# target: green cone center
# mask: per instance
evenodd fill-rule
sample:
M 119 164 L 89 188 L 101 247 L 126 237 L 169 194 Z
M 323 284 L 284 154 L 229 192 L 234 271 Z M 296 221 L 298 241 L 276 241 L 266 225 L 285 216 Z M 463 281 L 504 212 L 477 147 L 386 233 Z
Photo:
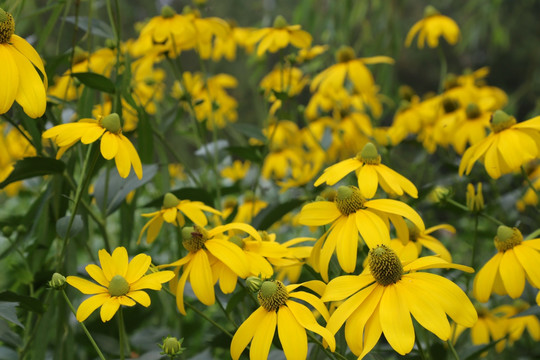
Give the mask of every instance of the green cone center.
M 126 295 L 129 291 L 130 287 L 127 281 L 123 276 L 119 275 L 115 275 L 111 280 L 109 284 L 108 290 L 111 296 L 121 296 Z
M 363 148 L 361 152 L 357 154 L 356 159 L 363 162 L 365 164 L 375 165 L 379 165 L 381 162 L 381 157 L 378 152 L 376 147 L 373 143 L 369 142 L 363 147 Z
M 284 28 L 288 26 L 288 22 L 286 20 L 282 15 L 278 15 L 275 19 L 273 25 L 274 28 L 279 29 Z
M 283 283 L 278 280 L 273 281 L 264 281 L 261 286 L 258 295 L 258 299 L 261 306 L 269 312 L 273 311 L 277 311 L 281 306 L 285 305 L 287 301 L 289 296 L 287 291 Z
M 348 62 L 355 59 L 357 57 L 353 48 L 349 46 L 343 46 L 337 51 L 336 56 L 336 58 L 337 62 L 341 63 Z
M 343 215 L 348 215 L 354 213 L 360 209 L 364 208 L 365 198 L 361 195 L 360 191 L 357 187 L 353 186 L 340 186 L 338 189 L 336 198 L 335 199 L 336 206 Z
M 504 252 L 513 248 L 516 246 L 521 244 L 523 240 L 523 237 L 520 231 L 516 227 L 512 228 L 502 225 L 497 229 L 497 236 L 495 236 L 494 241 L 495 246 L 499 252 Z
M 164 18 L 171 18 L 175 16 L 176 15 L 176 11 L 170 6 L 166 5 L 161 10 L 161 16 Z
M 14 34 L 15 24 L 14 20 L 11 14 L 7 12 L 0 8 L 0 44 L 8 43 L 10 40 L 12 35 Z
M 402 278 L 403 272 L 403 266 L 397 254 L 391 249 L 385 245 L 379 245 L 369 251 L 369 265 L 372 275 L 379 284 L 386 286 L 396 283 Z
M 110 132 L 116 134 L 120 132 L 121 130 L 121 123 L 119 115 L 116 113 L 111 113 L 101 119 L 101 125 Z
M 166 193 L 163 200 L 163 208 L 172 208 L 177 206 L 180 202 L 180 201 L 174 194 L 170 193 Z
M 493 133 L 497 133 L 510 127 L 516 124 L 516 119 L 512 116 L 508 115 L 508 114 L 501 110 L 496 110 L 493 114 L 491 118 L 491 126 Z

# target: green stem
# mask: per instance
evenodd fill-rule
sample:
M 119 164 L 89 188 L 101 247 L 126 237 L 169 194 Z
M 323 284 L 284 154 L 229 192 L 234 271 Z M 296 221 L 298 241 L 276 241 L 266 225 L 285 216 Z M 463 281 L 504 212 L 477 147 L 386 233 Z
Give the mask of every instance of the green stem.
M 437 47 L 438 53 L 438 54 L 441 64 L 440 74 L 439 93 L 442 93 L 444 89 L 444 84 L 447 73 L 447 61 L 442 48 L 443 47 L 439 46 Z
M 233 319 L 229 313 L 228 313 L 223 305 L 217 296 L 216 297 L 216 301 L 218 304 L 220 308 L 226 317 L 232 325 L 236 328 L 238 328 L 238 326 Z
M 96 351 L 98 355 L 101 360 L 105 360 L 105 358 L 102 353 L 101 351 L 83 322 L 78 322 L 81 326 L 87 337 Z M 61 292 L 63 296 L 69 307 L 74 315 L 76 315 L 76 312 L 65 292 L 62 288 Z
M 447 198 L 445 201 L 453 206 L 463 210 L 469 212 L 469 210 L 466 206 L 455 201 L 451 199 Z M 504 223 L 493 217 L 487 214 L 482 211 L 483 212 L 478 213 L 480 217 L 481 216 L 489 220 L 498 225 L 504 225 Z
M 415 341 L 418 348 L 419 353 L 422 360 L 427 360 L 426 354 L 424 352 L 419 339 L 418 336 L 415 336 Z
M 475 262 L 478 245 L 478 221 L 479 217 L 477 212 L 474 215 L 474 225 L 473 240 L 473 244 L 471 258 L 471 266 L 474 270 L 475 266 Z M 470 282 L 471 278 L 470 275 L 467 279 L 467 289 L 471 288 L 470 287 Z
M 523 165 L 519 168 L 521 169 L 521 173 L 523 176 L 529 188 L 536 194 L 538 200 L 540 198 L 539 193 L 539 192 L 534 185 L 531 180 L 528 176 L 523 166 Z
M 453 356 L 455 360 L 460 360 L 459 356 L 456 351 L 453 345 L 452 341 L 448 340 L 447 339 L 447 343 Z
M 322 344 L 322 342 L 317 339 L 314 335 L 309 332 L 306 332 L 310 340 L 319 346 L 326 354 L 329 359 L 334 359 L 338 358 L 343 360 L 347 360 L 347 358 L 339 353 L 335 352 L 336 353 L 333 353 L 327 348 Z
M 129 354 L 130 352 L 130 348 L 128 340 L 127 342 L 127 337 L 124 320 L 122 305 L 118 310 L 118 323 L 119 333 L 120 355 L 120 359 L 123 360 L 125 359 L 125 351 L 126 349 Z

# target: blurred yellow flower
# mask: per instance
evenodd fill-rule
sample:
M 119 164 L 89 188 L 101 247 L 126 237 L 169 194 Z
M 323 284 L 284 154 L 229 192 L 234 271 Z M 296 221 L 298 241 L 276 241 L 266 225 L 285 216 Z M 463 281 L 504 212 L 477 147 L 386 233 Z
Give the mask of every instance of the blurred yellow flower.
M 277 327 L 278 337 L 287 359 L 307 359 L 308 345 L 306 330 L 314 332 L 322 336 L 332 352 L 335 350 L 336 343 L 333 335 L 318 323 L 312 311 L 305 304 L 309 305 L 319 312 L 326 321 L 329 316 L 328 310 L 317 296 L 304 291 L 295 291 L 298 287 L 303 286 L 318 292 L 324 291 L 325 284 L 316 280 L 305 283 L 285 286 L 280 280 L 263 282 L 257 295 L 261 306 L 250 315 L 240 326 L 233 337 L 230 348 L 232 360 L 238 360 L 246 347 L 251 341 L 250 354 L 250 360 L 267 359 Z
M 207 225 L 208 221 L 203 211 L 206 211 L 218 215 L 222 215 L 219 211 L 198 201 L 180 200 L 172 193 L 168 193 L 164 196 L 162 209 L 156 212 L 141 214 L 143 216 L 152 218 L 142 227 L 137 243 L 140 243 L 142 236 L 147 229 L 146 241 L 150 244 L 154 242 L 160 231 L 164 221 L 179 227 L 185 226 L 185 220 L 184 215 L 190 219 L 194 224 L 202 227 Z
M 100 150 L 102 155 L 105 159 L 109 160 L 114 158 L 116 166 L 121 177 L 125 178 L 129 175 L 132 165 L 137 178 L 142 179 L 142 165 L 138 154 L 135 148 L 132 144 L 122 133 L 120 117 L 115 112 L 104 117 L 99 116 L 97 120 L 86 118 L 74 123 L 64 124 L 56 126 L 44 132 L 41 137 L 48 139 L 53 139 L 60 148 L 57 154 L 57 158 L 61 157 L 65 151 L 79 141 L 85 144 L 89 144 L 101 139 L 100 146 Z
M 0 8 L 0 61 L 2 64 L 2 85 L 0 88 L 0 114 L 6 113 L 12 106 L 15 101 L 22 107 L 24 112 L 31 118 L 36 118 L 43 115 L 46 108 L 46 99 L 47 77 L 42 60 L 34 48 L 25 40 L 14 33 L 15 27 L 15 23 L 12 15 Z M 43 76 L 43 80 L 39 75 Z
M 415 333 L 411 314 L 420 325 L 444 341 L 449 339 L 452 333 L 447 314 L 457 323 L 467 327 L 473 326 L 477 320 L 477 314 L 471 302 L 460 287 L 444 277 L 418 270 L 437 268 L 453 268 L 468 272 L 473 272 L 473 268 L 448 262 L 438 257 L 431 256 L 423 257 L 404 264 L 393 250 L 384 245 L 378 245 L 370 250 L 368 257 L 368 266 L 362 275 L 349 275 L 336 277 L 330 281 L 322 298 L 323 302 L 345 300 L 333 313 L 327 323 L 327 329 L 335 335 L 345 322 L 345 338 L 351 351 L 361 359 L 372 350 L 383 333 L 390 346 L 402 356 L 412 351 L 415 341 Z
M 250 168 L 252 162 L 248 161 L 243 162 L 239 160 L 235 160 L 231 166 L 228 166 L 222 169 L 220 173 L 222 177 L 227 178 L 233 181 L 237 181 L 243 179 L 244 179 Z
M 478 183 L 477 187 L 477 191 L 476 193 L 473 185 L 470 182 L 467 186 L 466 201 L 467 206 L 470 212 L 478 212 L 484 209 L 484 201 L 482 191 L 482 183 Z
M 83 293 L 94 295 L 81 303 L 77 310 L 76 317 L 78 321 L 82 322 L 99 307 L 101 307 L 100 315 L 103 322 L 109 321 L 115 314 L 121 305 L 128 306 L 133 306 L 138 303 L 146 307 L 150 305 L 151 301 L 144 289 L 161 290 L 162 284 L 172 279 L 175 274 L 171 271 L 161 271 L 145 275 L 151 264 L 151 257 L 145 254 L 139 254 L 128 262 L 128 255 L 125 247 L 116 247 L 111 256 L 104 248 L 98 252 L 101 268 L 94 264 L 86 265 L 86 271 L 98 284 L 89 281 L 75 276 L 70 276 L 66 278 L 67 283 L 76 288 Z
M 420 256 L 423 247 L 427 248 L 443 259 L 449 262 L 452 262 L 452 256 L 443 243 L 432 235 L 431 234 L 436 231 L 443 230 L 447 231 L 452 234 L 455 234 L 456 230 L 454 227 L 448 224 L 442 224 L 431 227 L 421 231 L 413 224 L 410 221 L 406 220 L 409 231 L 409 238 L 404 242 L 400 239 L 392 239 L 390 244 L 392 249 L 394 250 L 403 261 L 410 261 L 416 259 Z
M 423 19 L 415 23 L 408 33 L 405 42 L 406 47 L 410 46 L 414 37 L 418 32 L 418 47 L 422 49 L 427 37 L 427 43 L 429 47 L 434 48 L 438 46 L 440 36 L 443 36 L 449 44 L 455 45 L 459 39 L 460 31 L 456 22 L 452 19 L 439 13 L 440 12 L 430 5 L 425 8 Z
M 287 21 L 281 15 L 276 17 L 273 27 L 264 28 L 253 31 L 248 41 L 253 44 L 259 42 L 256 52 L 257 56 L 262 56 L 266 51 L 273 53 L 288 46 L 290 44 L 298 48 L 307 48 L 310 46 L 312 39 L 311 35 L 307 32 L 301 29 L 301 25 L 288 25 Z
M 516 228 L 512 228 L 501 225 L 498 229 L 494 240 L 495 246 L 498 251 L 478 272 L 474 280 L 474 288 L 473 292 L 476 299 L 481 302 L 487 302 L 493 292 L 502 295 L 508 294 L 511 298 L 515 299 L 521 296 L 525 288 L 526 278 L 534 288 L 540 288 L 540 249 L 540 239 L 534 239 L 523 241 L 523 237 L 520 231 Z

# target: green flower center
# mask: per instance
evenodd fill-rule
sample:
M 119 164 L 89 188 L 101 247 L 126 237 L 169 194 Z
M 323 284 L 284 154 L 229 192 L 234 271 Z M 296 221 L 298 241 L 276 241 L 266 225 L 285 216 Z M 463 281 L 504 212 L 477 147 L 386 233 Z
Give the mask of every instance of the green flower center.
M 401 85 L 398 90 L 398 92 L 400 99 L 410 102 L 410 101 L 415 94 L 413 88 L 407 85 Z
M 356 155 L 356 159 L 363 162 L 365 164 L 375 165 L 379 165 L 381 162 L 381 157 L 378 152 L 377 149 L 373 143 L 369 142 L 363 147 L 363 148 L 361 152 Z
M 275 19 L 273 25 L 273 27 L 277 29 L 281 29 L 286 27 L 289 25 L 285 18 L 281 15 L 278 15 Z
M 402 278 L 403 272 L 403 266 L 397 254 L 391 249 L 385 245 L 382 244 L 370 250 L 369 255 L 369 265 L 372 275 L 380 285 L 387 286 L 396 283 Z
M 127 281 L 123 276 L 119 275 L 115 275 L 111 280 L 109 284 L 108 290 L 111 296 L 122 296 L 126 295 L 129 291 L 130 287 Z
M 8 43 L 14 33 L 15 23 L 12 15 L 0 8 L 0 44 Z
M 171 18 L 175 16 L 176 15 L 176 11 L 170 6 L 166 5 L 161 10 L 161 16 L 164 18 Z
M 349 46 L 343 46 L 337 51 L 336 55 L 336 59 L 338 63 L 341 63 L 348 62 L 355 59 L 357 57 L 353 48 Z
M 261 306 L 269 312 L 273 311 L 277 311 L 281 306 L 285 305 L 287 300 L 289 296 L 287 291 L 283 283 L 278 280 L 273 281 L 264 281 L 261 286 L 258 295 L 258 299 Z
M 443 107 L 445 113 L 450 113 L 456 111 L 458 108 L 459 110 L 460 105 L 458 100 L 453 98 L 445 98 L 442 103 Z
M 424 12 L 424 18 L 437 15 L 440 15 L 440 13 L 436 8 L 431 5 L 429 5 L 425 7 Z
M 111 113 L 101 119 L 101 125 L 108 131 L 112 133 L 117 134 L 121 132 L 121 123 L 119 115 L 116 113 Z
M 512 228 L 502 225 L 497 229 L 497 234 L 494 239 L 495 246 L 499 252 L 504 252 L 513 248 L 516 246 L 521 244 L 523 240 L 523 237 L 520 231 L 516 227 Z
M 357 187 L 353 186 L 341 186 L 338 188 L 337 195 L 335 201 L 336 205 L 340 212 L 344 215 L 348 215 L 354 213 L 359 210 L 364 208 L 365 198 L 361 195 L 360 191 Z
M 166 193 L 163 200 L 163 208 L 173 208 L 177 206 L 180 202 L 180 201 L 174 194 L 170 193 Z
M 477 119 L 481 114 L 481 112 L 477 104 L 473 103 L 469 103 L 466 108 L 466 113 L 467 119 L 472 120 Z
M 198 226 L 192 227 L 184 227 L 182 230 L 182 236 L 183 240 L 182 243 L 185 249 L 191 252 L 196 252 L 200 250 L 204 247 L 204 243 L 208 240 L 208 234 L 205 229 Z
M 410 220 L 406 219 L 405 218 L 405 222 L 409 231 L 409 240 L 415 242 L 416 242 L 420 234 L 420 231 L 417 226 L 413 224 Z
M 493 113 L 493 114 L 491 118 L 491 126 L 493 133 L 497 133 L 511 127 L 512 126 L 516 124 L 516 120 L 515 117 L 509 115 L 503 111 L 502 110 L 498 110 Z

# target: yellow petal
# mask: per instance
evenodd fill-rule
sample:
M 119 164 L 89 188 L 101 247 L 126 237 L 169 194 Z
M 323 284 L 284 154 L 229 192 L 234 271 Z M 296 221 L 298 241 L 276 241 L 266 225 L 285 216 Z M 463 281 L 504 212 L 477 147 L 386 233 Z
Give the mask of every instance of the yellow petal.
M 302 300 L 314 307 L 321 315 L 327 322 L 329 318 L 329 314 L 328 310 L 320 298 L 310 293 L 302 291 L 295 292 L 289 293 L 289 298 L 294 298 Z
M 117 297 L 110 297 L 102 304 L 100 312 L 100 316 L 102 321 L 105 322 L 109 321 L 115 314 L 119 308 L 120 306 L 120 302 Z
M 86 320 L 91 313 L 95 311 L 98 307 L 102 306 L 111 296 L 107 293 L 102 293 L 104 294 L 99 294 L 91 297 L 82 302 L 79 306 L 77 310 L 76 317 L 79 322 Z
M 192 266 L 192 262 L 190 261 L 186 265 L 183 272 L 178 281 L 178 283 L 176 287 L 176 303 L 180 313 L 184 315 L 186 315 L 186 313 L 184 305 L 184 294 L 183 294 L 185 287 L 186 282 L 189 275 L 191 271 Z M 192 256 L 188 257 L 191 261 Z
M 374 82 L 373 76 L 367 67 L 358 59 L 356 59 L 348 62 L 348 69 L 347 74 L 354 86 L 358 91 L 369 91 L 373 88 Z
M 405 44 L 406 48 L 410 46 L 415 35 L 419 32 L 423 25 L 423 21 L 421 20 L 420 20 L 413 25 L 409 31 L 406 37 Z
M 358 186 L 363 196 L 367 198 L 371 198 L 375 196 L 378 186 L 378 175 L 375 169 L 378 165 L 371 165 L 367 164 L 361 167 L 357 175 L 358 182 Z
M 67 283 L 76 288 L 84 294 L 91 294 L 108 293 L 107 288 L 103 287 L 85 279 L 74 276 L 68 276 L 66 279 Z
M 101 139 L 100 149 L 102 155 L 105 159 L 109 160 L 113 158 L 117 155 L 119 145 L 117 136 L 107 131 L 103 135 Z
M 411 317 L 407 305 L 402 297 L 398 292 L 398 287 L 395 285 L 387 285 L 385 289 L 380 301 L 379 313 L 382 330 L 387 340 L 394 350 L 403 355 L 408 353 L 413 349 L 415 338 L 415 333 Z
M 17 64 L 11 55 L 9 48 L 10 44 L 0 44 L 0 59 L 2 59 L 2 78 L 4 85 L 0 87 L 0 114 L 6 113 L 12 106 L 18 91 L 19 83 L 19 71 L 17 67 Z
M 350 158 L 337 163 L 327 168 L 321 176 L 315 181 L 314 186 L 318 186 L 325 182 L 329 185 L 334 185 L 348 174 L 363 165 L 361 162 L 354 158 Z
M 151 263 L 151 257 L 145 254 L 138 254 L 129 262 L 128 267 L 126 271 L 125 278 L 128 283 L 131 284 L 140 279 L 147 271 Z
M 44 114 L 46 106 L 46 89 L 38 73 L 30 61 L 17 50 L 13 47 L 7 47 L 11 53 L 12 58 L 17 64 L 19 72 L 19 82 L 17 92 L 15 99 L 29 117 L 34 118 L 40 117 Z
M 369 352 L 370 352 L 377 343 L 380 338 L 382 331 L 380 316 L 379 303 L 369 318 L 365 325 L 365 328 L 363 342 L 363 347 L 362 351 L 359 355 L 359 359 L 361 359 Z
M 128 178 L 131 168 L 131 162 L 130 153 L 125 143 L 115 136 L 118 146 L 116 155 L 114 156 L 115 162 L 119 175 L 123 178 Z
M 343 225 L 339 234 L 336 234 L 339 238 L 336 244 L 336 252 L 339 264 L 344 271 L 348 273 L 353 273 L 356 267 L 358 246 L 359 237 L 356 225 L 356 217 L 352 214 L 346 217 L 346 221 Z
M 106 278 L 101 268 L 98 266 L 94 264 L 90 264 L 85 267 L 85 269 L 90 276 L 97 282 L 101 285 L 107 288 L 109 286 L 109 282 Z
M 150 297 L 149 296 L 146 292 L 142 291 L 131 291 L 126 295 L 128 296 L 135 301 L 145 307 L 148 307 L 151 303 Z
M 114 264 L 110 255 L 105 249 L 102 249 L 98 251 L 98 256 L 100 261 L 101 267 L 106 278 L 109 282 L 116 273 Z
M 342 215 L 338 209 L 334 202 L 324 201 L 316 201 L 308 204 L 303 207 L 298 218 L 298 222 L 303 225 L 312 226 L 317 226 L 324 225 L 328 224 L 332 222 Z
M 269 312 L 266 311 L 256 329 L 251 343 L 250 354 L 250 359 L 254 360 L 258 359 L 262 360 L 267 359 L 274 335 L 276 328 L 277 319 L 277 315 L 275 311 Z
M 169 223 L 177 225 L 175 223 L 175 222 L 177 215 L 178 210 L 175 206 L 174 208 L 170 208 L 164 209 L 162 216 L 165 221 Z
M 138 280 L 133 283 L 130 283 L 130 290 L 133 291 L 144 289 L 160 290 L 162 288 L 162 284 L 174 278 L 174 273 L 171 271 L 160 271 L 158 272 L 152 273 L 144 276 Z
M 536 288 L 540 288 L 540 267 L 537 265 L 540 264 L 540 253 L 537 251 L 530 248 L 522 245 L 518 245 L 513 248 L 516 256 L 526 273 L 531 284 Z
M 318 324 L 312 312 L 305 306 L 294 301 L 288 300 L 286 305 L 291 311 L 296 320 L 306 329 L 318 334 L 322 336 L 333 352 L 336 345 L 334 336 L 330 332 L 330 331 Z
M 131 142 L 124 135 L 120 134 L 119 136 L 121 144 L 123 144 L 124 147 L 127 151 L 130 162 L 138 179 L 142 179 L 143 173 L 141 161 L 139 156 L 135 148 Z
M 198 299 L 204 304 L 209 306 L 214 304 L 215 300 L 214 285 L 212 277 L 212 273 L 207 254 L 204 250 L 200 250 L 195 253 L 194 254 L 192 262 L 192 270 L 190 273 L 190 282 L 194 292 Z
M 399 215 L 409 220 L 419 228 L 421 232 L 425 230 L 425 226 L 423 221 L 416 211 L 415 211 L 408 205 L 400 201 L 387 199 L 379 199 L 375 200 L 371 200 L 364 203 L 365 207 L 375 209 L 387 213 Z
M 328 270 L 331 259 L 333 254 L 334 254 L 337 242 L 340 240 L 339 235 L 345 223 L 345 218 L 341 218 L 335 222 L 333 226 L 329 229 L 327 237 L 321 249 L 320 254 L 320 260 L 319 264 L 321 276 L 323 281 L 327 282 L 329 278 L 328 277 Z
M 233 360 L 238 360 L 243 351 L 252 339 L 257 328 L 260 326 L 261 322 L 268 312 L 264 308 L 260 307 L 252 313 L 240 326 L 234 335 L 231 343 L 230 350 L 231 356 Z
M 509 296 L 514 299 L 520 297 L 524 290 L 525 284 L 525 272 L 523 268 L 517 258 L 513 249 L 505 251 L 500 262 L 499 269 L 499 273 L 505 288 Z
M 363 274 L 359 275 L 345 275 L 337 277 L 333 279 L 329 282 L 327 286 L 324 294 L 321 300 L 325 302 L 332 301 L 338 301 L 346 298 L 350 296 L 360 290 L 366 287 L 375 281 L 373 277 L 369 274 Z
M 102 127 L 96 124 L 96 126 L 89 128 L 81 138 L 81 142 L 84 144 L 89 144 L 94 142 L 98 140 L 102 135 L 105 131 L 106 130 Z
M 389 231 L 388 227 L 382 219 L 374 213 L 370 211 L 361 209 L 354 215 L 356 219 L 356 226 L 366 244 L 370 249 L 382 244 L 389 244 L 390 240 Z
M 467 266 L 458 264 L 450 263 L 443 259 L 439 257 L 433 256 L 426 256 L 417 259 L 408 264 L 403 267 L 404 271 L 413 271 L 429 269 L 438 268 L 451 268 L 460 270 L 471 273 L 475 270 Z
M 252 237 L 258 241 L 262 241 L 260 234 L 251 225 L 243 223 L 238 222 L 234 222 L 224 225 L 218 226 L 214 228 L 208 232 L 208 237 L 212 237 L 218 234 L 223 233 L 230 230 L 240 230 L 245 232 L 252 236 Z
M 307 342 L 307 338 L 305 330 L 298 322 L 290 310 L 287 306 L 281 306 L 277 313 L 277 324 L 278 334 L 285 356 L 289 360 L 306 360 L 308 349 Z
M 196 205 L 190 202 L 186 202 L 178 205 L 177 208 L 195 224 L 199 226 L 206 226 L 208 222 L 206 217 L 202 210 Z
M 372 284 L 371 286 L 355 294 L 338 306 L 336 310 L 332 314 L 329 320 L 328 320 L 326 328 L 333 334 L 337 333 L 339 329 L 350 317 L 352 313 L 359 309 L 364 307 L 363 303 L 371 294 L 377 286 L 377 284 Z M 378 288 L 382 289 L 381 287 Z
M 48 82 L 47 77 L 43 63 L 42 59 L 34 48 L 24 39 L 15 34 L 11 36 L 10 42 L 14 47 L 36 67 L 40 70 L 41 73 L 44 78 L 45 88 L 47 88 Z
M 124 278 L 128 267 L 128 256 L 127 251 L 125 247 L 117 247 L 113 252 L 111 257 L 115 267 L 115 275 L 117 274 L 122 276 Z
M 473 286 L 474 290 L 474 296 L 478 301 L 483 302 L 487 302 L 492 292 L 493 286 L 495 279 L 496 275 L 498 272 L 500 262 L 502 258 L 502 253 L 498 252 L 495 256 L 488 261 L 480 270 L 475 277 Z
M 236 245 L 226 240 L 218 239 L 210 239 L 205 242 L 205 245 L 209 252 L 226 265 L 240 277 L 245 278 L 249 276 L 249 265 L 243 251 Z

